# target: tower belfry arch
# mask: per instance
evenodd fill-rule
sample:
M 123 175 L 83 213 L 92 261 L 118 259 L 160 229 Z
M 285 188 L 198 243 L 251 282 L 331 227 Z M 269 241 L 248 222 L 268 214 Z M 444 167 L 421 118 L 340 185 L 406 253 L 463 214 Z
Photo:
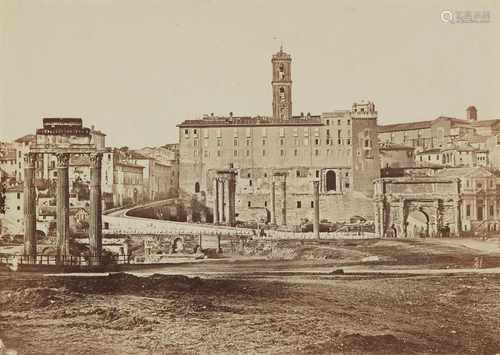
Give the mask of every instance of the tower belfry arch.
M 272 77 L 273 99 L 273 118 L 279 120 L 289 120 L 292 116 L 292 91 L 291 68 L 291 56 L 283 51 L 283 47 L 281 46 L 280 51 L 272 56 L 272 65 L 273 73 Z

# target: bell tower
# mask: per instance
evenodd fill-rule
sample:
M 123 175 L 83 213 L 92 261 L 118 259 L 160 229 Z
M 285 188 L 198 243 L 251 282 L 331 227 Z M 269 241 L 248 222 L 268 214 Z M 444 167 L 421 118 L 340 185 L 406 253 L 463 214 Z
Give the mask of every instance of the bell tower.
M 291 56 L 283 51 L 282 46 L 279 52 L 272 56 L 272 60 L 273 76 L 272 80 L 273 96 L 273 118 L 279 120 L 289 120 L 292 116 L 292 91 L 291 68 Z

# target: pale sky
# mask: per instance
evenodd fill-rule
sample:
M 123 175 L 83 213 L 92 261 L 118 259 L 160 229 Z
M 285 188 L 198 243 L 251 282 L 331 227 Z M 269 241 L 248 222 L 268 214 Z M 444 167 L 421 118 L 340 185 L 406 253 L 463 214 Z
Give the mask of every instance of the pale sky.
M 12 140 L 41 127 L 41 117 L 82 117 L 86 126 L 94 125 L 106 133 L 108 145 L 138 147 L 171 143 L 177 140 L 177 123 L 212 112 L 225 116 L 232 110 L 235 115 L 272 115 L 271 55 L 279 50 L 280 42 L 292 56 L 293 113 L 318 113 L 339 109 L 350 109 L 353 101 L 364 98 L 374 101 L 379 113 L 379 124 L 431 119 L 441 115 L 464 117 L 466 106 L 477 106 L 479 119 L 500 118 L 500 0 L 448 1 L 371 1 L 279 1 L 227 0 L 223 1 L 81 0 L 0 0 L 0 140 Z M 442 10 L 459 11 L 489 11 L 490 23 L 442 23 Z

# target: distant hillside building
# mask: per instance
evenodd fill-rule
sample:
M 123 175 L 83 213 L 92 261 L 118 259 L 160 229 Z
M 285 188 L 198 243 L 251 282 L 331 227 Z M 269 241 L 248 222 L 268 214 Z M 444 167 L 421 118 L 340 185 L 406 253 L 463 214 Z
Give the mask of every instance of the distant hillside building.
M 378 127 L 378 134 L 379 142 L 383 145 L 394 145 L 415 148 L 415 163 L 420 166 L 469 167 L 481 166 L 500 169 L 500 162 L 495 156 L 500 152 L 490 137 L 500 136 L 500 119 L 495 119 L 478 121 L 477 110 L 473 105 L 466 109 L 466 119 L 440 116 L 434 120 L 406 123 L 383 125 Z
M 354 215 L 372 217 L 373 211 L 370 198 L 373 192 L 372 180 L 380 176 L 380 161 L 377 140 L 377 112 L 372 102 L 362 101 L 354 103 L 351 110 L 327 112 L 320 115 L 303 114 L 292 116 L 291 88 L 291 57 L 281 49 L 272 59 L 273 117 L 236 117 L 231 114 L 227 117 L 207 116 L 197 120 L 188 120 L 179 124 L 179 186 L 181 193 L 196 197 L 209 207 L 213 207 L 214 178 L 218 170 L 227 168 L 231 163 L 237 171 L 236 184 L 236 207 L 237 219 L 244 221 L 264 219 L 269 222 L 271 205 L 271 189 L 274 181 L 276 189 L 276 205 L 283 206 L 283 194 L 278 186 L 286 174 L 286 211 L 288 224 L 298 225 L 303 218 L 312 218 L 313 212 L 312 180 L 320 180 L 320 198 L 321 218 L 333 221 L 347 220 Z
M 479 233 L 483 232 L 500 231 L 500 185 L 497 185 L 496 176 L 484 168 L 480 167 L 474 168 L 453 168 L 440 170 L 436 174 L 437 177 L 451 177 L 460 179 L 460 189 L 461 209 L 460 213 L 463 232 L 475 231 Z

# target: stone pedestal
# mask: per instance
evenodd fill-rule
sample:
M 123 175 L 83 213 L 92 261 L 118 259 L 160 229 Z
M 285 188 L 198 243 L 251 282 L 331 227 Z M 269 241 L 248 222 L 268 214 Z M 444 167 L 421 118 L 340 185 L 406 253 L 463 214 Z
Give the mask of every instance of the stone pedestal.
M 24 212 L 24 254 L 29 258 L 29 262 L 32 263 L 36 262 L 37 249 L 36 236 L 36 202 L 35 179 L 35 169 L 36 155 L 32 153 L 27 153 L 24 158 L 25 165 L 24 172 L 24 206 L 23 204 Z
M 100 153 L 90 154 L 90 213 L 89 234 L 90 256 L 90 262 L 94 265 L 101 265 L 102 243 L 102 215 L 101 192 L 101 170 L 102 154 Z
M 69 159 L 70 155 L 66 153 L 57 154 L 57 192 L 56 201 L 57 233 L 56 232 L 57 239 L 57 250 L 58 260 L 61 261 L 61 257 L 64 258 L 70 256 L 70 247 L 69 210 L 69 184 L 68 175 Z
M 320 227 L 319 206 L 319 181 L 313 181 L 313 192 L 314 210 L 314 214 L 313 229 L 314 237 L 318 239 L 320 238 Z

